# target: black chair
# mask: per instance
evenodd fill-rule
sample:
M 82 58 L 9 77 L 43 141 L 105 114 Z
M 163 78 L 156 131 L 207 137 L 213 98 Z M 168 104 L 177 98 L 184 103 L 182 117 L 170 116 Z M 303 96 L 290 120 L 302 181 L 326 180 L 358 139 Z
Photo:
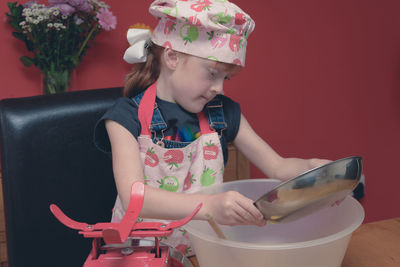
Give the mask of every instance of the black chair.
M 4 99 L 0 101 L 0 131 L 2 174 L 9 267 L 47 266 L 55 267 L 66 266 L 82 266 L 91 248 L 91 240 L 83 238 L 76 230 L 71 230 L 60 223 L 49 210 L 50 203 L 56 203 L 70 218 L 89 223 L 105 222 L 110 220 L 111 210 L 114 204 L 116 193 L 110 157 L 96 149 L 93 142 L 93 131 L 96 122 L 121 94 L 121 88 L 111 88 L 107 89 L 80 91 L 61 94 L 12 99 Z

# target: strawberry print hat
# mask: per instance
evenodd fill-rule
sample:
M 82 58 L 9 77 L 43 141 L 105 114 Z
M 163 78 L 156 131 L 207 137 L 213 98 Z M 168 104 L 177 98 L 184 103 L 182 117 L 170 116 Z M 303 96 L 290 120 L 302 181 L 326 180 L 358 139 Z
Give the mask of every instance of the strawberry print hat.
M 212 60 L 244 66 L 247 42 L 247 38 L 254 29 L 255 25 L 254 21 L 236 5 L 225 0 L 156 0 L 150 5 L 149 12 L 160 20 L 159 21 L 152 35 L 151 40 L 157 45 L 170 48 L 177 51 Z

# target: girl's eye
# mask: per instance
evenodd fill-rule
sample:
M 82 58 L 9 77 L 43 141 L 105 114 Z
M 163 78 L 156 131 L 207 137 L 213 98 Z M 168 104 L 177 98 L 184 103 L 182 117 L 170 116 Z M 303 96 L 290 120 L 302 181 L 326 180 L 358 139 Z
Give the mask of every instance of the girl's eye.
M 213 71 L 209 71 L 210 75 L 211 78 L 215 78 L 216 77 L 216 73 Z

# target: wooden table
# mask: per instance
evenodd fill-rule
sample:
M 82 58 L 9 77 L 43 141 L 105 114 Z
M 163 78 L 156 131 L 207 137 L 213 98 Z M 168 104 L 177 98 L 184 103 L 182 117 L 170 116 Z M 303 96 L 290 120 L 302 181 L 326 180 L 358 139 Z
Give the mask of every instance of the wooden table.
M 344 258 L 341 267 L 400 267 L 400 217 L 392 219 L 369 223 L 361 225 L 353 234 Z M 199 267 L 196 257 L 191 257 L 190 259 L 195 267 Z
M 400 267 L 400 217 L 392 219 L 369 223 L 363 225 L 354 232 L 351 239 L 341 267 Z

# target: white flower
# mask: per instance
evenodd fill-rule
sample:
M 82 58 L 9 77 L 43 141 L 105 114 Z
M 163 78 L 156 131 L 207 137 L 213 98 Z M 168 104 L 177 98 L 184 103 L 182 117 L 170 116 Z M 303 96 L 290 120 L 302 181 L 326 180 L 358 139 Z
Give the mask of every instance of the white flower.
M 56 30 L 65 29 L 66 29 L 66 26 L 61 23 L 54 23 L 53 25 Z
M 20 26 L 24 26 L 26 23 L 27 22 L 23 21 L 19 23 Z
M 67 19 L 69 17 L 66 15 L 62 15 L 62 19 Z
M 33 9 L 32 12 L 32 13 L 34 16 L 38 16 L 40 12 L 41 11 L 37 9 Z
M 57 10 L 53 11 L 53 15 L 56 16 L 57 16 L 61 13 L 56 9 Z
M 48 23 L 47 26 L 48 28 L 52 28 L 53 27 L 53 23 Z
M 24 8 L 22 14 L 22 15 L 26 17 L 26 16 L 30 16 L 32 14 L 32 10 L 29 8 Z

